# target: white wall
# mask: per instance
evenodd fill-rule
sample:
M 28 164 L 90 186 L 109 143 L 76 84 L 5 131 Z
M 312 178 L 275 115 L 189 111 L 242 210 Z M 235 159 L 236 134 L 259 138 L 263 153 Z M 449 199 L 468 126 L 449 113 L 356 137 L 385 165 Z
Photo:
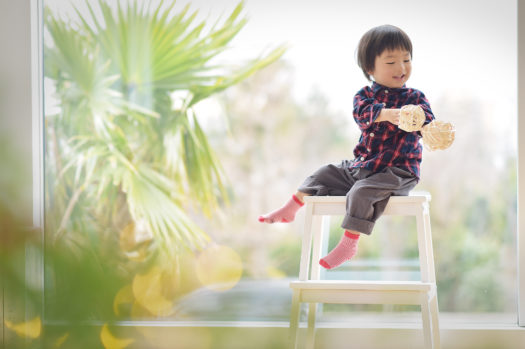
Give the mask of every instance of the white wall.
M 32 163 L 32 106 L 31 83 L 31 51 L 30 0 L 0 0 L 0 139 L 4 140 L 8 138 L 12 143 L 16 156 L 12 157 L 20 162 L 24 172 L 15 176 L 22 181 L 17 196 L 13 198 L 13 205 L 17 205 L 18 209 L 25 213 L 29 220 L 32 214 L 32 181 L 31 177 Z M 0 171 L 12 171 L 14 166 L 6 156 L 4 152 L 0 151 Z
M 4 195 L 8 195 L 9 202 L 12 210 L 22 215 L 30 226 L 33 217 L 32 146 L 32 130 L 31 49 L 31 19 L 30 2 L 35 0 L 0 0 L 0 148 L 0 189 Z M 13 318 L 15 310 L 8 300 L 9 296 L 0 287 L 0 347 L 8 349 L 12 332 L 4 331 L 4 318 Z M 11 146 L 7 147 L 6 139 Z

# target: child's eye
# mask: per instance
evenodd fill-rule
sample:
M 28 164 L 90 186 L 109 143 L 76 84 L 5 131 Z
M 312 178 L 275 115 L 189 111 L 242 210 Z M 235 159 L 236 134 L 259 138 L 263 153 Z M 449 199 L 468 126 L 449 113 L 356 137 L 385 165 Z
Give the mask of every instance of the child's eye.
M 408 60 L 403 61 L 406 63 L 410 63 L 412 61 Z
M 387 62 L 386 64 L 392 65 L 395 63 L 393 62 Z

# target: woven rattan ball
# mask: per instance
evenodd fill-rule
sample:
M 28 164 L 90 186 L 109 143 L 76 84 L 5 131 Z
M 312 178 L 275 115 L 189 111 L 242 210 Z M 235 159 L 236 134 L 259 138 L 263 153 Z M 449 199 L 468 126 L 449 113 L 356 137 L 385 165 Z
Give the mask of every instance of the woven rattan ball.
M 420 106 L 416 105 L 406 105 L 401 108 L 400 113 L 400 122 L 398 126 L 401 129 L 407 132 L 420 131 L 424 123 L 425 119 L 425 115 L 423 110 Z
M 455 138 L 455 129 L 454 125 L 450 123 L 437 120 L 435 120 L 430 123 L 424 127 L 423 127 L 421 131 L 425 147 L 431 151 L 440 149 L 442 150 L 448 148 L 453 142 Z

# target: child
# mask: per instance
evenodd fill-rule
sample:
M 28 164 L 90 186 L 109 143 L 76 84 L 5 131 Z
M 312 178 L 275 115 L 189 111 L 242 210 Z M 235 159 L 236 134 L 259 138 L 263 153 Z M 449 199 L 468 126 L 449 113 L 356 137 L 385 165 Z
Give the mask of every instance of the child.
M 371 29 L 363 35 L 359 43 L 357 53 L 358 64 L 367 79 L 372 82 L 371 86 L 364 86 L 354 97 L 353 116 L 361 131 L 359 142 L 354 150 L 354 159 L 350 161 L 345 160 L 339 165 L 330 164 L 321 168 L 305 180 L 296 193 L 284 206 L 259 218 L 260 223 L 293 222 L 296 213 L 303 204 L 303 198 L 308 195 L 325 196 L 323 195 L 346 196 L 346 214 L 341 225 L 346 230 L 337 246 L 318 262 L 325 268 L 331 270 L 356 255 L 360 234 L 370 235 L 376 220 L 383 213 L 391 195 L 408 195 L 409 191 L 415 187 L 419 180 L 419 167 L 422 160 L 422 147 L 419 143 L 421 132 L 406 132 L 398 128 L 401 107 L 408 104 L 419 105 L 424 111 L 427 124 L 434 119 L 429 103 L 422 92 L 404 85 L 411 75 L 412 43 L 406 33 L 393 25 L 383 25 Z

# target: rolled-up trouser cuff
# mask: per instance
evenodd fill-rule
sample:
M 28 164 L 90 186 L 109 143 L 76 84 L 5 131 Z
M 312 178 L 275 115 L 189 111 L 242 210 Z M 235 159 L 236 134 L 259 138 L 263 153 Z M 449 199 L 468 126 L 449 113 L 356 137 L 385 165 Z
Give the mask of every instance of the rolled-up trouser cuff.
M 366 220 L 346 215 L 343 220 L 341 227 L 347 230 L 350 230 L 359 232 L 368 235 L 370 235 L 373 229 L 375 222 L 373 222 Z

